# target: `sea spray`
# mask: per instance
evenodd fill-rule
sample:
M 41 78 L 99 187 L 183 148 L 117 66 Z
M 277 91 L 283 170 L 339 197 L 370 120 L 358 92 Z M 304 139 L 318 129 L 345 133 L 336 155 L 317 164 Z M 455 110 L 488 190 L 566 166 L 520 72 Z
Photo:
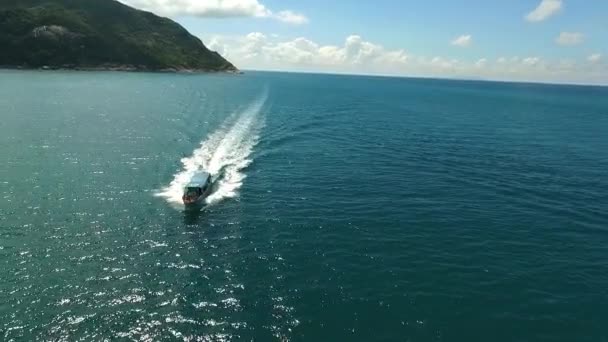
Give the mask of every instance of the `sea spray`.
M 165 198 L 171 205 L 181 205 L 183 190 L 197 171 L 205 171 L 209 173 L 215 178 L 214 191 L 206 199 L 207 204 L 217 203 L 223 199 L 238 196 L 238 190 L 242 185 L 246 176 L 242 171 L 252 162 L 251 155 L 259 139 L 259 133 L 263 125 L 263 119 L 259 116 L 267 98 L 267 90 L 262 95 L 241 112 L 227 119 L 221 127 L 202 141 L 200 147 L 194 150 L 191 156 L 182 159 L 183 168 L 176 174 L 169 185 L 158 192 L 157 196 Z

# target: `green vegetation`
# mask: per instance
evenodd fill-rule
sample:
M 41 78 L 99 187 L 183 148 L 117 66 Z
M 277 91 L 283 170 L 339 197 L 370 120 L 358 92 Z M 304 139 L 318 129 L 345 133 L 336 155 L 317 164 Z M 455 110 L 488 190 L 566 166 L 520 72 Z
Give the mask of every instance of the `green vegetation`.
M 207 49 L 200 40 L 187 32 L 183 27 L 169 19 L 160 17 L 148 12 L 137 10 L 113 0 L 0 0 L 0 66 L 11 67 L 37 68 L 46 66 L 52 68 L 93 68 L 151 70 L 235 71 L 235 67 L 217 53 Z

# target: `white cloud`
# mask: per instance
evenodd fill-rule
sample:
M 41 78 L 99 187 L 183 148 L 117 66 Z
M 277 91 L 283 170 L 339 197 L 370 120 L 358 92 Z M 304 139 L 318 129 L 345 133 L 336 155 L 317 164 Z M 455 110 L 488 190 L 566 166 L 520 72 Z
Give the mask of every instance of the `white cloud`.
M 409 57 L 405 52 L 405 51 L 401 49 L 401 50 L 392 51 L 388 51 L 382 54 L 378 57 L 378 61 L 381 62 L 385 62 L 391 64 L 404 64 L 408 62 Z
M 560 45 L 568 46 L 577 45 L 583 42 L 584 38 L 584 34 L 577 32 L 561 32 L 559 36 L 555 39 L 555 42 Z
M 480 68 L 484 68 L 486 65 L 488 61 L 486 58 L 482 58 L 478 60 L 475 64 L 476 67 Z
M 472 36 L 470 35 L 462 35 L 458 37 L 451 41 L 451 45 L 462 47 L 467 47 L 471 45 L 472 41 Z
M 275 13 L 257 0 L 118 0 L 128 5 L 137 8 L 153 12 L 160 15 L 173 17 L 176 16 L 191 16 L 220 18 L 237 17 L 247 17 L 272 18 L 286 23 L 295 24 L 303 24 L 308 22 L 308 18 L 302 14 L 294 12 L 290 10 L 283 10 Z
M 292 24 L 299 25 L 304 24 L 308 22 L 308 18 L 305 16 L 301 14 L 295 13 L 289 10 L 285 10 L 277 13 L 277 14 L 273 16 L 280 21 Z
M 598 53 L 594 53 L 594 54 L 589 55 L 587 59 L 589 62 L 596 63 L 600 61 L 602 57 L 602 55 Z
M 522 62 L 524 65 L 533 66 L 538 65 L 541 60 L 539 57 L 527 57 L 522 60 Z
M 422 66 L 429 66 L 434 69 L 442 70 L 443 71 L 447 71 L 451 70 L 455 68 L 458 62 L 458 61 L 454 59 L 450 60 L 439 56 L 434 56 L 430 61 L 426 60 L 423 58 L 419 59 L 419 64 Z
M 386 52 L 382 46 L 371 43 L 363 40 L 360 36 L 356 35 L 352 35 L 347 37 L 344 48 L 345 58 L 355 64 L 365 64 L 378 58 L 381 58 Z
M 343 43 L 338 45 L 325 45 L 303 37 L 288 39 L 279 36 L 267 35 L 256 31 L 244 36 L 214 36 L 204 39 L 212 49 L 217 49 L 234 64 L 243 69 L 368 74 L 469 78 L 533 81 L 590 83 L 608 83 L 608 66 L 604 63 L 588 63 L 601 57 L 590 57 L 586 60 L 546 60 L 538 56 L 504 56 L 491 60 L 487 58 L 479 58 L 468 61 L 455 59 L 448 56 L 430 56 L 414 55 L 402 49 L 391 49 L 367 40 L 358 35 L 351 35 L 345 38 Z
M 301 37 L 291 41 L 276 43 L 278 44 L 264 46 L 262 50 L 267 56 L 280 63 L 285 63 L 289 65 L 314 65 L 318 59 L 318 52 L 319 46 L 315 43 L 305 38 Z
M 254 58 L 258 56 L 262 52 L 262 48 L 266 45 L 267 41 L 267 36 L 262 33 L 258 32 L 252 32 L 247 35 L 245 43 L 242 47 L 242 50 L 245 58 Z
M 257 0 L 230 0 L 226 1 L 220 0 L 205 0 L 201 1 L 193 0 L 121 0 L 121 2 L 134 7 L 150 11 L 163 15 L 171 16 L 182 15 L 188 15 L 206 17 L 263 17 L 271 15 L 269 10 Z
M 215 51 L 222 55 L 227 55 L 231 52 L 229 52 L 229 48 L 227 45 L 223 44 L 221 40 L 216 37 L 213 37 L 206 45 L 210 50 Z
M 543 21 L 556 14 L 562 9 L 562 0 L 541 0 L 540 4 L 532 11 L 525 16 L 525 19 L 530 22 L 538 22 Z

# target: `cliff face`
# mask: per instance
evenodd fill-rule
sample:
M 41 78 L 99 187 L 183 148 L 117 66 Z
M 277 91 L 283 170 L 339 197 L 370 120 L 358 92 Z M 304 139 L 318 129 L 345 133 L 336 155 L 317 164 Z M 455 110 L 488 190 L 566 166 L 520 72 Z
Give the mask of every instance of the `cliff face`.
M 236 71 L 235 67 L 216 52 L 208 50 L 201 41 L 172 20 L 132 8 L 113 0 L 0 0 L 0 66 L 35 68 L 42 67 L 61 68 L 155 70 Z

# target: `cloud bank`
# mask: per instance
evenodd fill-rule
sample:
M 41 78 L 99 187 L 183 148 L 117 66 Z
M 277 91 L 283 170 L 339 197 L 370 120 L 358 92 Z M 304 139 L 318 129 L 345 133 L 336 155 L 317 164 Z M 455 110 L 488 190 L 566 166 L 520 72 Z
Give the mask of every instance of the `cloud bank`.
M 160 15 L 172 17 L 179 16 L 192 16 L 218 18 L 243 17 L 272 18 L 286 23 L 298 25 L 308 23 L 308 18 L 302 14 L 294 12 L 290 10 L 283 10 L 275 13 L 257 0 L 119 0 L 127 5 L 152 12 Z
M 472 41 L 472 36 L 470 35 L 462 35 L 458 37 L 451 41 L 451 45 L 462 47 L 467 47 L 471 45 Z
M 390 49 L 376 43 L 369 41 L 358 35 L 349 35 L 340 45 L 324 45 L 303 37 L 292 39 L 282 39 L 275 35 L 267 35 L 257 31 L 244 36 L 217 36 L 204 37 L 208 47 L 217 51 L 243 69 L 368 74 L 410 76 L 496 79 L 505 80 L 607 84 L 608 80 L 608 65 L 601 60 L 601 55 L 582 56 L 580 60 L 565 59 L 555 60 L 545 59 L 539 56 L 506 56 L 493 59 L 482 57 L 468 61 L 442 56 L 430 56 L 418 55 L 402 49 Z

